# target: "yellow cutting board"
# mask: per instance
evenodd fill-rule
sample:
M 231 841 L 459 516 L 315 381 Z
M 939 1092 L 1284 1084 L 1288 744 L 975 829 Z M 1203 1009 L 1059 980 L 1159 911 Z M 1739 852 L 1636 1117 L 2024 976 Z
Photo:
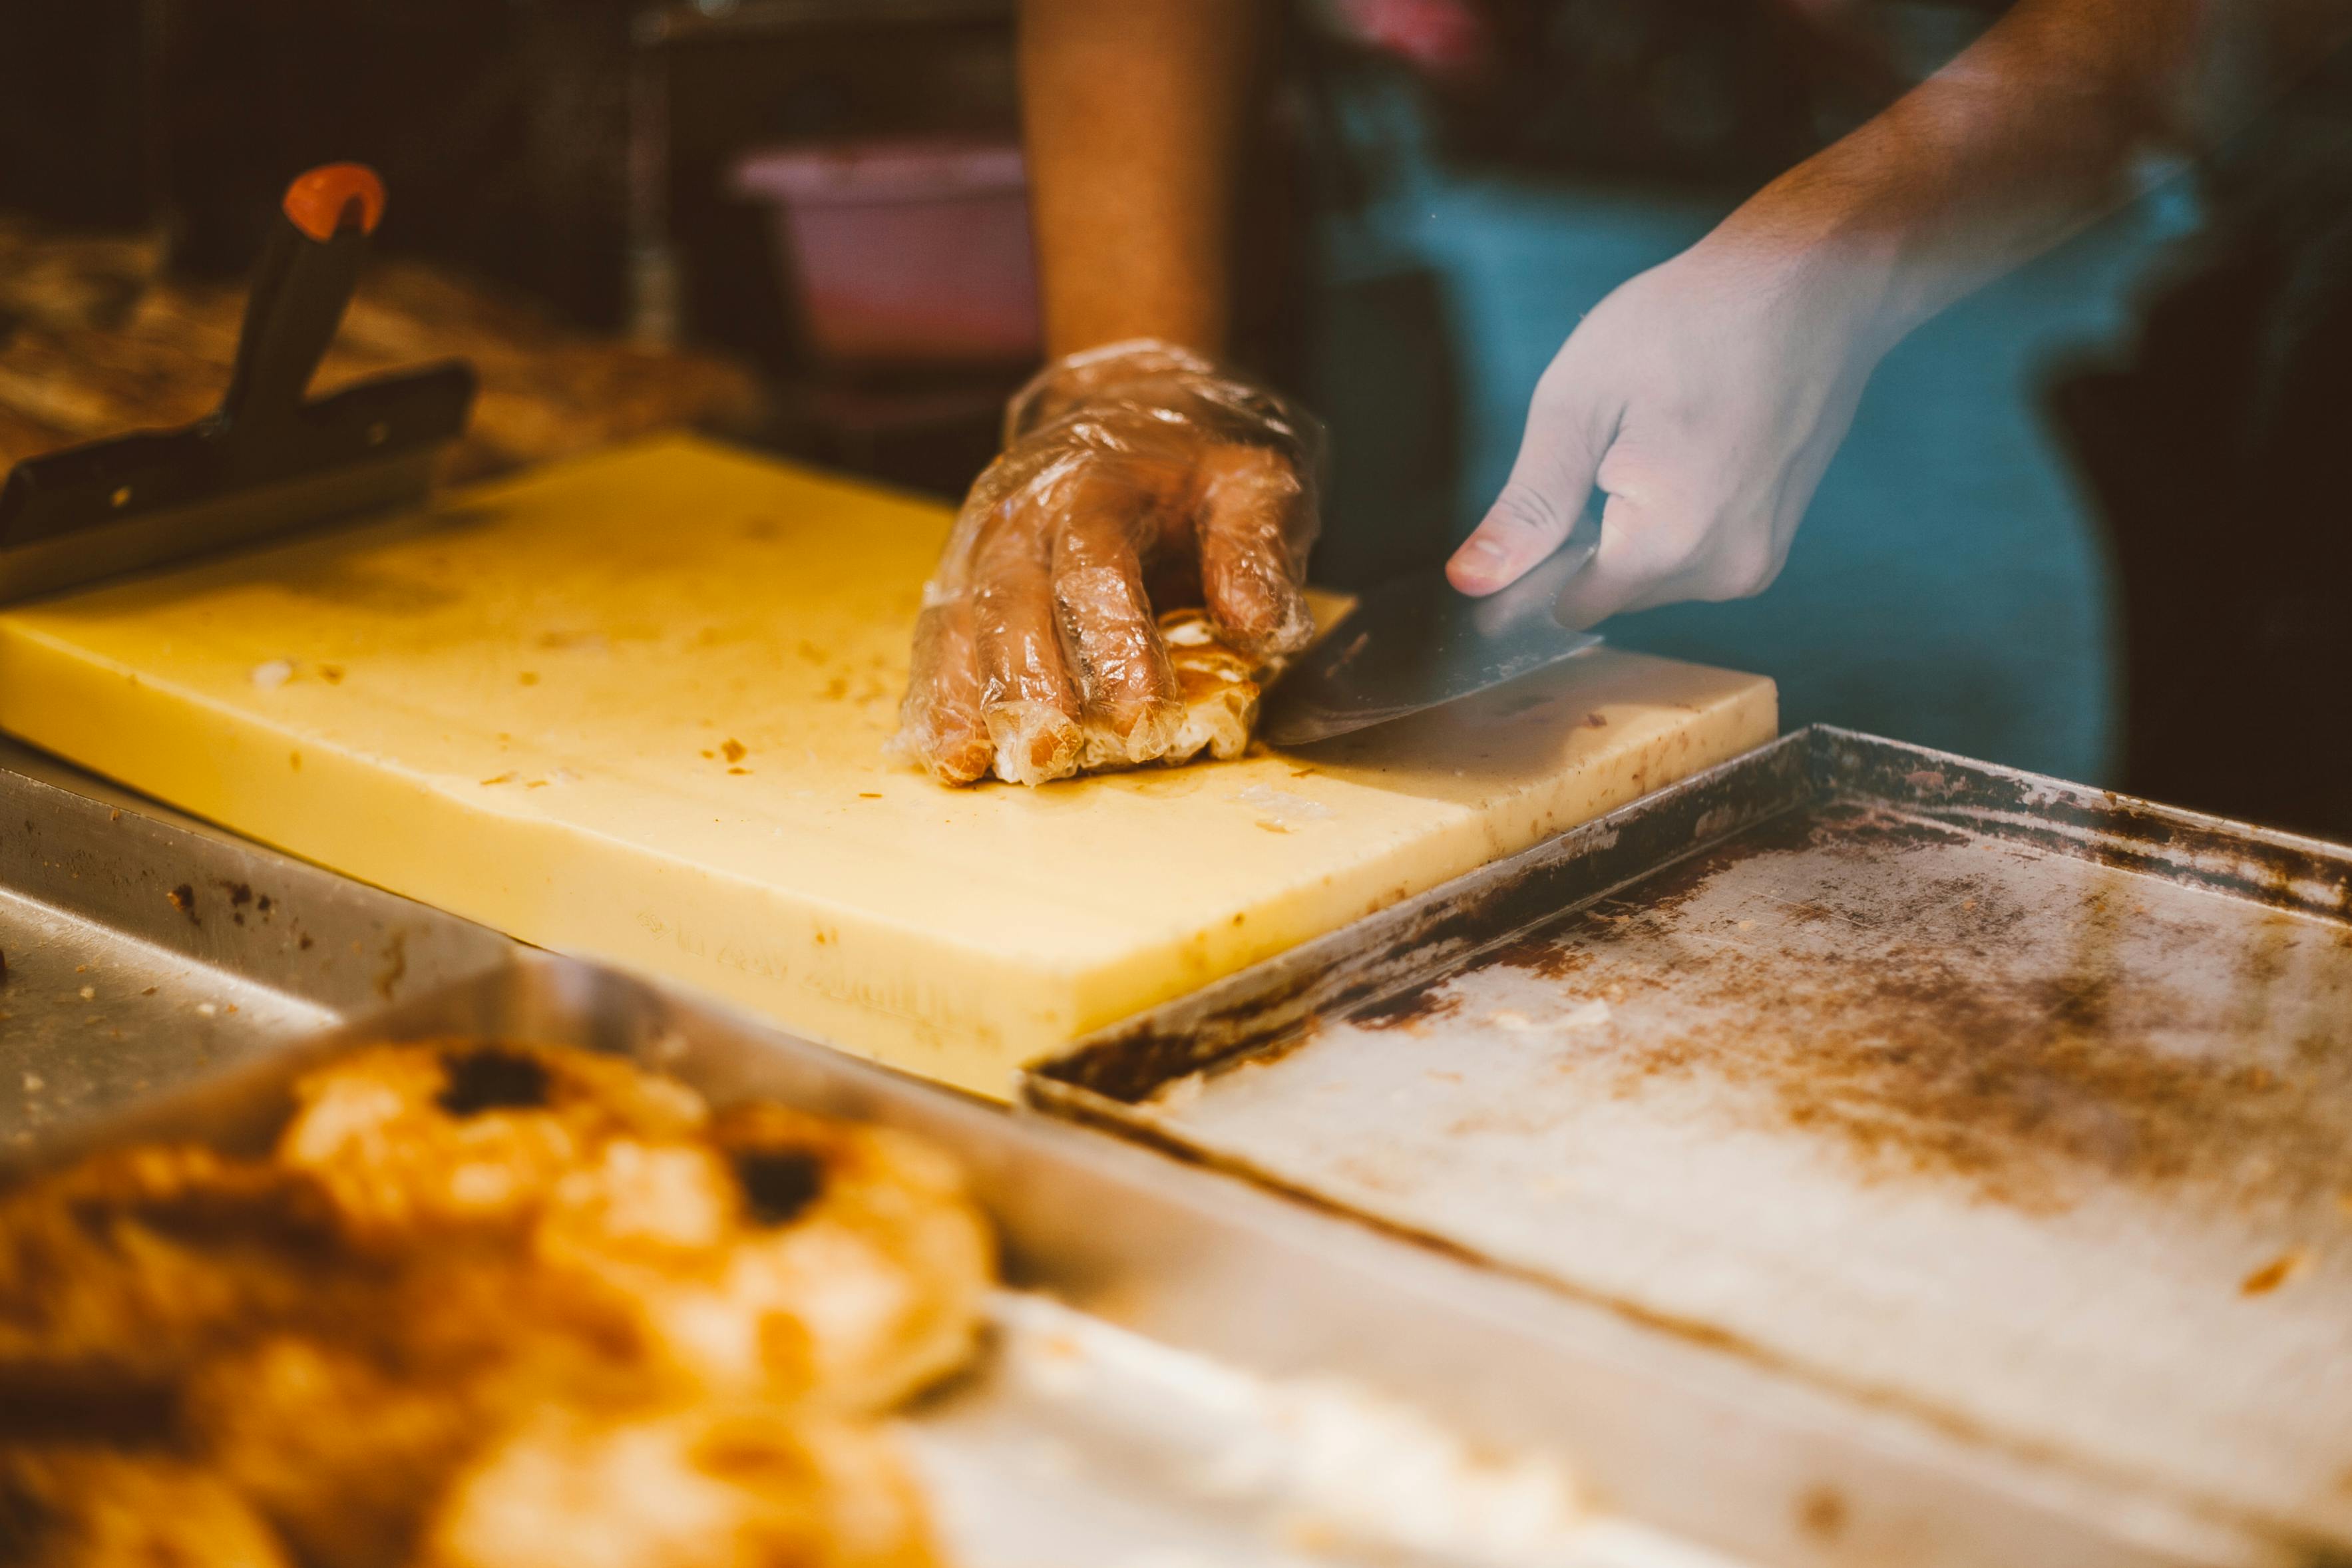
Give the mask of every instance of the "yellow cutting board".
M 1304 752 L 1055 784 L 950 791 L 885 758 L 919 590 L 952 517 L 947 507 L 680 437 L 593 457 L 447 496 L 429 510 L 21 607 L 0 616 L 0 728 L 173 804 L 344 872 L 550 946 L 688 983 L 750 1005 L 802 1033 L 993 1096 L 1009 1093 L 1016 1067 L 1071 1039 L 1453 877 L 1771 738 L 1777 697 L 1769 680 L 1604 649 L 1479 700 Z

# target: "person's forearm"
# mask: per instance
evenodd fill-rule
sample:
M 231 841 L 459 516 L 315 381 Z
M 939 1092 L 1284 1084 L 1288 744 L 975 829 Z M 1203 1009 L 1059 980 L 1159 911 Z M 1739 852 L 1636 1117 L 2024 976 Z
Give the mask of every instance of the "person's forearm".
M 1265 0 L 1022 0 L 1020 58 L 1021 85 L 1048 353 L 1058 355 L 1133 337 L 1154 337 L 1214 355 L 1223 351 L 1230 321 L 1231 258 L 1237 166 Z
M 2276 89 L 2344 37 L 2352 0 L 2023 0 L 1971 48 L 1874 121 L 1769 185 L 1709 237 L 1713 251 L 1734 265 L 1769 266 L 1800 255 L 1833 282 L 1860 331 L 1889 342 L 1948 303 L 2090 223 L 2130 195 L 2137 168 L 2150 153 L 2205 146 L 2232 130 Z

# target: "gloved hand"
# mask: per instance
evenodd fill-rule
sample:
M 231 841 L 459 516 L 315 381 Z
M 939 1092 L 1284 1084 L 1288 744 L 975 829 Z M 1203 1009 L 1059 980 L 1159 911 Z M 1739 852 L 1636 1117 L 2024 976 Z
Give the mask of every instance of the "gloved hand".
M 1170 750 L 1184 710 L 1154 609 L 1204 605 L 1222 639 L 1254 658 L 1294 653 L 1310 640 L 1314 626 L 1301 591 L 1307 553 L 1317 531 L 1318 426 L 1276 395 L 1196 354 L 1154 341 L 1135 341 L 1073 355 L 1051 364 L 1008 405 L 1005 450 L 973 486 L 924 596 L 894 752 L 923 764 L 944 784 L 970 784 L 988 774 L 1031 785 L 1090 768 L 1150 762 Z
M 1723 600 L 1759 594 L 1776 578 L 1822 473 L 1851 423 L 1864 381 L 1885 347 L 1870 293 L 1814 251 L 1718 235 L 1614 290 L 1573 331 L 1538 384 L 1515 469 L 1486 517 L 1448 563 L 1448 577 L 1463 593 L 1483 596 L 1515 581 L 1562 542 L 1596 488 L 1605 494 L 1598 552 L 1562 594 L 1560 619 L 1583 629 L 1616 613 L 1684 600 Z

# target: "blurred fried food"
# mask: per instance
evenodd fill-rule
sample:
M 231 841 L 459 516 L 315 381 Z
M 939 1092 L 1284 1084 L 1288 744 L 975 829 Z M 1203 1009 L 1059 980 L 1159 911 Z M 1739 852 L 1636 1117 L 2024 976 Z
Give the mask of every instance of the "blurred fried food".
M 226 1483 L 181 1459 L 78 1446 L 0 1451 L 0 1560 L 19 1568 L 294 1568 L 266 1522 Z
M 563 328 L 530 305 L 421 262 L 382 258 L 370 264 L 316 381 L 316 392 L 452 355 L 472 361 L 482 381 L 469 429 L 446 459 L 444 479 L 467 479 L 607 446 L 659 429 L 687 426 L 725 435 L 751 430 L 762 412 L 757 383 L 746 370 L 709 356 L 649 350 Z M 164 272 L 159 240 L 62 234 L 0 215 L 0 463 L 128 430 L 185 424 L 210 413 L 226 386 L 245 301 L 240 285 L 185 282 Z
M 227 1159 L 197 1147 L 148 1146 L 105 1153 L 0 1199 L 0 1436 L 27 1418 L 29 1400 L 5 1396 L 14 1384 L 37 1375 L 53 1389 L 81 1382 L 115 1388 L 164 1379 L 257 1324 L 328 1321 L 365 1293 L 370 1282 L 356 1277 L 332 1208 L 317 1184 L 298 1172 Z
M 352 1229 L 363 1236 L 399 1237 L 419 1225 L 436 1223 L 524 1224 L 536 1217 L 560 1177 L 593 1161 L 604 1141 L 619 1135 L 676 1139 L 697 1131 L 707 1113 L 691 1090 L 616 1058 L 509 1044 L 463 1041 L 362 1050 L 303 1079 L 296 1087 L 298 1111 L 278 1142 L 279 1162 L 317 1174 Z
M 850 1415 L 888 1408 L 969 1359 L 991 1270 L 990 1241 L 952 1162 L 923 1142 L 888 1129 L 852 1126 L 765 1103 L 728 1109 L 713 1120 L 705 1146 L 684 1152 L 612 1143 L 598 1181 L 572 1187 L 551 1211 L 537 1237 L 541 1260 L 626 1303 L 650 1352 L 717 1396 L 769 1396 Z M 707 1216 L 681 1235 L 630 1222 L 616 1205 L 658 1190 L 687 1197 Z M 659 1182 L 638 1173 L 655 1162 L 691 1154 Z
M 989 1236 L 952 1161 L 919 1139 L 761 1104 L 710 1114 L 692 1090 L 613 1057 L 501 1042 L 452 1040 L 359 1049 L 298 1080 L 295 1113 L 268 1158 L 240 1159 L 196 1146 L 152 1145 L 108 1152 L 0 1194 L 0 1562 L 302 1564 L 310 1568 L 553 1563 L 695 1568 L 909 1568 L 936 1561 L 918 1494 L 879 1431 L 857 1425 L 967 1360 L 993 1267 Z M 108 1488 L 153 1501 L 147 1527 L 91 1500 Z

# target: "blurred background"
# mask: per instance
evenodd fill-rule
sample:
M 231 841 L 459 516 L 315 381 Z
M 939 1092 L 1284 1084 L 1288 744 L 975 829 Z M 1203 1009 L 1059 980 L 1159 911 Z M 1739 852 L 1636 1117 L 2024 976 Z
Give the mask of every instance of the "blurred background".
M 198 415 L 218 395 L 248 268 L 285 180 L 315 162 L 357 158 L 384 174 L 393 200 L 329 378 L 457 352 L 481 365 L 486 391 L 459 472 L 487 474 L 682 423 L 943 496 L 958 495 L 993 451 L 1000 405 L 1038 357 L 1013 68 L 1013 0 L 80 0 L 0 9 L 0 457 Z M 2352 836 L 2344 727 L 2314 721 L 2314 695 L 2352 655 L 2332 468 L 2351 237 L 2352 122 L 2322 83 L 2203 168 L 2150 168 L 2145 195 L 2103 225 L 1920 331 L 1884 364 L 1778 584 L 1757 601 L 1657 610 L 1612 626 L 1615 641 L 1776 676 L 1789 726 L 1822 720 L 2265 822 Z M 1864 119 L 1997 18 L 1994 0 L 1303 0 L 1291 8 L 1245 224 L 1245 356 L 1307 396 L 1333 426 L 1334 462 L 1318 576 L 1352 587 L 1437 558 L 1476 518 L 1507 471 L 1534 381 L 1580 315 L 1619 282 L 1691 242 L 1754 186 Z

